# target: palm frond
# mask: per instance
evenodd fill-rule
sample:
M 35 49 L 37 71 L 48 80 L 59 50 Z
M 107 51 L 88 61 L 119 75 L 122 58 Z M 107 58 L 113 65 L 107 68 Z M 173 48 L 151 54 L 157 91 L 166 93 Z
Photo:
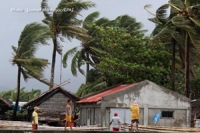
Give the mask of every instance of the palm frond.
M 66 68 L 67 66 L 67 61 L 69 57 L 69 56 L 73 56 L 77 51 L 78 49 L 79 48 L 75 47 L 71 49 L 66 52 L 63 57 L 62 64 L 63 62 L 63 67 Z
M 47 42 L 46 42 L 51 36 L 51 32 L 48 32 L 48 27 L 38 23 L 33 23 L 26 25 L 23 31 L 22 32 L 18 42 L 18 53 L 22 53 L 21 54 L 32 49 L 32 53 L 30 52 L 29 51 L 30 56 L 29 54 L 30 58 L 34 53 L 36 49 L 38 44 L 47 44 Z M 27 54 L 26 56 L 28 56 Z
M 51 21 L 52 21 L 52 17 L 48 12 L 49 8 L 50 9 L 48 5 L 47 0 L 42 0 L 41 4 L 41 8 L 45 17 L 45 20 L 43 22 L 47 23 L 45 24 L 50 24 L 46 22 Z
M 85 20 L 83 22 L 83 26 L 81 26 L 85 29 L 89 29 L 92 25 L 93 27 L 93 24 L 96 18 L 97 19 L 98 18 L 100 13 L 98 12 L 94 12 L 90 14 L 85 18 Z
M 71 71 L 73 75 L 73 76 L 77 76 L 77 69 L 78 65 L 77 62 L 78 58 L 80 55 L 80 51 L 77 51 L 73 58 L 72 57 L 71 66 Z
M 189 21 L 183 16 L 175 16 L 177 17 L 173 17 L 171 20 L 173 24 L 177 27 L 187 31 L 189 32 L 193 32 L 194 34 L 195 30 L 195 27 L 190 26 L 192 25 L 191 21 Z
M 175 9 L 179 11 L 181 11 L 181 8 L 184 7 L 184 0 L 169 0 L 168 4 Z
M 148 9 L 152 7 L 152 5 L 148 4 L 144 6 L 144 9 L 150 14 L 154 16 L 157 16 L 148 10 Z
M 17 47 L 13 46 L 11 46 L 14 52 L 17 53 Z
M 165 24 L 168 20 L 168 15 L 167 17 L 168 13 L 167 15 L 167 9 L 169 9 L 169 4 L 165 4 L 163 5 L 157 9 L 156 14 L 156 18 L 161 22 Z
M 200 26 L 200 20 L 198 19 L 197 19 L 190 17 L 190 20 L 195 23 L 199 28 Z
M 82 10 L 86 10 L 90 8 L 95 6 L 95 4 L 89 1 L 80 1 L 82 0 L 73 1 L 61 0 L 57 8 L 58 9 L 71 9 L 76 12 L 78 13 Z
M 62 47 L 63 47 L 57 39 L 57 43 L 56 50 L 61 56 L 62 54 Z
M 27 79 L 31 77 L 27 74 L 27 71 L 22 68 L 21 71 L 21 72 L 23 76 L 24 81 L 27 82 Z

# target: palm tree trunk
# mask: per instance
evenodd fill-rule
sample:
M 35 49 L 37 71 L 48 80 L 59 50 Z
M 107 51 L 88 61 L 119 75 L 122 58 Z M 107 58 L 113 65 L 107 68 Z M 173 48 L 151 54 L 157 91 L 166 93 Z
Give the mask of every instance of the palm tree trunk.
M 188 97 L 189 99 L 190 95 L 190 49 L 188 37 L 188 33 L 186 31 L 185 42 L 185 66 L 186 64 L 185 69 L 185 93 L 186 97 Z
M 172 82 L 171 86 L 173 91 L 175 91 L 175 49 L 176 43 L 175 39 L 172 39 L 172 48 L 173 46 L 172 51 L 172 70 L 171 81 L 172 79 L 171 84 Z
M 13 120 L 16 120 L 16 117 L 19 100 L 20 92 L 20 86 L 21 72 L 21 65 L 18 65 L 18 71 L 17 84 L 17 94 L 16 101 L 13 113 Z
M 86 66 L 86 79 L 85 84 L 87 84 L 88 80 L 88 76 L 87 78 L 89 70 L 89 54 L 90 53 L 86 52 L 86 63 L 87 61 Z
M 48 89 L 51 89 L 53 87 L 54 83 L 54 73 L 56 60 L 56 56 L 57 42 L 56 33 L 54 33 L 53 43 L 53 47 L 52 60 L 51 71 L 50 84 L 50 88 Z

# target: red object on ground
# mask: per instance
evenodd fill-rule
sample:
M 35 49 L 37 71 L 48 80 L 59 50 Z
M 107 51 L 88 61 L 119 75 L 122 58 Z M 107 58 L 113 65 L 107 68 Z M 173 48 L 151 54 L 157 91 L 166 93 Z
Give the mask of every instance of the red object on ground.
M 119 131 L 119 128 L 113 128 L 113 131 Z
M 32 130 L 37 130 L 37 125 L 36 124 L 32 124 Z
M 121 90 L 123 90 L 130 87 L 136 85 L 134 84 L 128 84 L 126 85 L 120 85 L 111 89 L 107 90 L 92 96 L 90 96 L 79 101 L 76 103 L 95 103 L 102 100 L 102 97 L 106 96 L 113 93 L 117 92 Z
M 71 117 L 71 122 L 69 123 L 67 123 L 67 127 L 70 127 L 71 124 L 71 127 L 75 127 L 74 119 L 75 118 Z

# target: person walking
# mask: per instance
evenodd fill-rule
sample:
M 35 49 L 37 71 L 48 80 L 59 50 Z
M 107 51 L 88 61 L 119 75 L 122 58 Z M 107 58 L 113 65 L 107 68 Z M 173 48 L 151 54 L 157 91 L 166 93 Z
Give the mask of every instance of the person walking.
M 114 113 L 114 115 L 111 120 L 110 125 L 112 124 L 112 128 L 113 126 L 112 130 L 115 131 L 119 131 L 121 126 L 121 122 L 120 117 L 119 118 L 117 113 Z
M 71 108 L 72 104 L 72 100 L 69 99 L 66 106 L 66 119 L 65 128 L 64 128 L 66 131 L 66 127 L 69 126 L 72 131 L 72 125 L 71 121 L 72 117 L 72 109 Z
M 138 126 L 140 117 L 140 113 L 139 108 L 137 101 L 134 101 L 132 105 L 130 106 L 131 116 L 131 130 L 132 132 L 133 124 L 136 123 L 136 131 L 138 131 Z
M 34 112 L 32 114 L 32 128 L 33 130 L 37 130 L 38 128 L 38 112 L 39 108 L 37 107 L 38 106 L 34 107 Z

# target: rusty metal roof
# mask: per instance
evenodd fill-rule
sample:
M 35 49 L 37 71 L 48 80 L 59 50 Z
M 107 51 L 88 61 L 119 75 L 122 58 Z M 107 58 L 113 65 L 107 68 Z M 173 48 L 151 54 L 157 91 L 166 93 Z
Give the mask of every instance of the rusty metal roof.
M 121 90 L 123 90 L 129 88 L 131 86 L 136 85 L 134 84 L 128 84 L 124 85 L 120 85 L 116 87 L 112 88 L 108 90 L 106 90 L 97 94 L 90 96 L 80 100 L 81 101 L 76 102 L 79 103 L 95 103 L 102 100 L 103 97 L 108 95 L 111 94 L 112 94 Z

